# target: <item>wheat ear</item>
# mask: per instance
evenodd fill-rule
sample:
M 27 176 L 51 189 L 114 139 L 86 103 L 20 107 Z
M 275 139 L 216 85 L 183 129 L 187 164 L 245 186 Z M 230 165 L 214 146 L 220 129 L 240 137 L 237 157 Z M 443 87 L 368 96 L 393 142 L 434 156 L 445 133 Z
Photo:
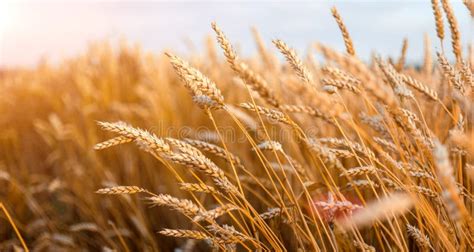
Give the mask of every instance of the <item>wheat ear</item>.
M 216 84 L 209 79 L 203 74 L 198 70 L 190 66 L 187 62 L 180 58 L 170 53 L 165 53 L 169 57 L 172 65 L 176 72 L 185 83 L 185 85 L 191 92 L 193 96 L 206 96 L 210 98 L 216 105 L 211 108 L 218 108 L 223 106 L 224 102 L 224 98 L 221 93 Z
M 441 42 L 443 41 L 444 37 L 444 29 L 442 13 L 440 8 L 438 0 L 431 0 L 432 8 L 435 19 L 435 22 L 437 35 Z
M 292 123 L 290 119 L 285 114 L 280 111 L 275 109 L 271 109 L 264 107 L 252 104 L 253 103 L 242 103 L 241 102 L 240 107 L 256 112 L 270 119 L 276 120 L 276 121 L 291 125 L 292 125 Z
M 347 53 L 350 55 L 355 56 L 355 52 L 353 44 L 353 42 L 345 25 L 339 13 L 338 12 L 336 7 L 332 7 L 331 10 L 333 16 L 338 25 L 340 30 L 342 34 L 346 49 Z
M 134 194 L 144 192 L 148 192 L 146 189 L 135 186 L 114 186 L 116 187 L 102 188 L 96 191 L 96 193 L 101 194 Z
M 110 147 L 126 143 L 131 142 L 134 140 L 125 136 L 119 136 L 114 138 L 113 138 L 97 144 L 94 147 L 95 150 L 100 150 L 110 148 Z
M 223 148 L 213 144 L 203 141 L 186 138 L 184 141 L 189 144 L 203 151 L 211 153 L 217 156 L 235 164 L 238 167 L 242 168 L 243 164 L 241 163 L 240 158 L 229 152 L 227 156 L 227 152 Z
M 199 231 L 192 230 L 174 229 L 164 229 L 158 232 L 161 234 L 167 236 L 183 238 L 198 239 L 196 240 L 212 239 L 206 233 Z
M 222 194 L 213 187 L 202 183 L 180 183 L 180 189 L 185 191 L 194 192 L 200 192 L 214 194 Z
M 185 215 L 190 217 L 194 217 L 204 211 L 204 210 L 195 204 L 191 201 L 186 199 L 179 199 L 169 195 L 165 194 L 160 194 L 155 196 L 149 197 L 147 198 L 152 206 L 158 205 L 159 206 L 167 206 Z
M 146 151 L 151 152 L 155 154 L 166 153 L 170 153 L 170 146 L 164 142 L 164 141 L 153 134 L 141 129 L 135 128 L 123 122 L 112 122 L 114 123 L 106 122 L 98 122 L 98 125 L 104 130 L 115 133 L 127 138 L 132 139 L 142 148 Z
M 294 50 L 289 47 L 286 43 L 280 40 L 273 40 L 274 45 L 276 46 L 285 57 L 288 62 L 293 69 L 297 74 L 305 83 L 310 84 L 312 83 L 312 75 L 304 65 L 302 61 L 299 58 Z
M 449 1 L 450 0 L 441 0 L 442 6 L 444 10 L 450 27 L 452 43 L 452 49 L 458 63 L 460 63 L 462 59 L 462 54 L 461 41 L 460 34 L 458 26 L 458 23 L 451 5 Z
M 233 71 L 251 87 L 255 91 L 266 101 L 273 106 L 278 107 L 280 103 L 279 99 L 275 96 L 274 92 L 270 89 L 268 84 L 264 78 L 250 69 L 244 62 L 240 62 L 231 44 L 225 35 L 214 21 L 211 25 L 216 34 L 218 42 L 223 50 L 225 56 Z
M 408 235 L 412 237 L 416 242 L 419 247 L 426 249 L 432 248 L 430 241 L 427 235 L 425 235 L 417 228 L 416 227 L 409 224 L 407 224 L 407 231 Z
M 199 214 L 194 217 L 193 221 L 198 222 L 205 220 L 211 222 L 218 218 L 219 217 L 233 210 L 239 209 L 238 208 L 238 207 L 232 204 L 225 204 L 225 205 L 217 207 L 214 209 L 206 211 L 200 212 Z
M 404 68 L 406 57 L 408 46 L 408 39 L 405 38 L 403 41 L 401 52 L 399 59 L 396 65 L 396 69 L 397 71 L 401 71 Z

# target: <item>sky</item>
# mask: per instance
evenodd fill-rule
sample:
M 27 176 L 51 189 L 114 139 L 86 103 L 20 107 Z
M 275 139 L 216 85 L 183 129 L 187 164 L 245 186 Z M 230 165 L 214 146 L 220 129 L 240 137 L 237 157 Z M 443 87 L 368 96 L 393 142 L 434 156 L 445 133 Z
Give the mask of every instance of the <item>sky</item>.
M 89 44 L 99 41 L 111 41 L 115 43 L 121 39 L 140 44 L 144 50 L 158 53 L 170 48 L 179 52 L 186 53 L 190 51 L 189 40 L 198 50 L 202 49 L 206 36 L 212 34 L 210 23 L 215 20 L 233 43 L 237 45 L 242 54 L 249 55 L 255 53 L 256 49 L 250 28 L 254 26 L 258 29 L 269 47 L 272 39 L 282 39 L 302 54 L 312 42 L 318 41 L 344 51 L 344 44 L 337 25 L 331 15 L 330 8 L 336 6 L 348 28 L 359 56 L 366 59 L 374 52 L 384 55 L 399 56 L 403 38 L 409 38 L 408 62 L 418 62 L 422 59 L 423 49 L 423 34 L 427 33 L 430 37 L 435 50 L 440 48 L 435 32 L 434 20 L 429 0 L 397 1 L 393 0 L 335 1 L 196 1 L 66 1 L 53 1 L 31 0 L 22 1 L 0 0 L 0 66 L 33 66 L 42 59 L 46 59 L 50 62 L 56 62 L 83 52 Z M 473 38 L 473 22 L 461 0 L 451 0 L 458 20 L 464 45 Z

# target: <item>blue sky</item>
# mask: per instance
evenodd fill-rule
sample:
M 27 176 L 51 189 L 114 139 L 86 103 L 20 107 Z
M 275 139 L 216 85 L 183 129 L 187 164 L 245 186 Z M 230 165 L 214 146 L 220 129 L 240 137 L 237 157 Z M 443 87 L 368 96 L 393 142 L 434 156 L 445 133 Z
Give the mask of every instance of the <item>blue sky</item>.
M 331 5 L 337 7 L 345 22 L 354 41 L 356 50 L 361 57 L 368 58 L 372 51 L 385 55 L 398 55 L 404 37 L 409 39 L 408 61 L 415 62 L 422 58 L 423 48 L 423 33 L 428 33 L 435 49 L 440 47 L 435 35 L 435 29 L 429 0 L 409 1 L 313 1 L 309 2 L 267 1 L 256 2 L 240 1 L 200 1 L 182 2 L 148 1 L 38 1 L 31 0 L 19 2 L 0 0 L 0 61 L 0 65 L 33 65 L 43 57 L 55 62 L 64 57 L 70 57 L 84 50 L 90 42 L 104 40 L 117 41 L 121 38 L 126 38 L 129 42 L 141 44 L 145 50 L 158 53 L 164 49 L 172 48 L 183 53 L 188 52 L 184 40 L 191 40 L 200 50 L 206 35 L 211 34 L 210 21 L 217 21 L 233 43 L 237 45 L 243 54 L 249 55 L 255 52 L 255 46 L 250 30 L 251 25 L 257 27 L 268 44 L 275 38 L 281 39 L 302 53 L 311 42 L 318 41 L 343 50 L 344 46 L 339 30 L 330 13 Z M 462 1 L 452 1 L 460 26 L 464 47 L 472 38 L 472 21 Z

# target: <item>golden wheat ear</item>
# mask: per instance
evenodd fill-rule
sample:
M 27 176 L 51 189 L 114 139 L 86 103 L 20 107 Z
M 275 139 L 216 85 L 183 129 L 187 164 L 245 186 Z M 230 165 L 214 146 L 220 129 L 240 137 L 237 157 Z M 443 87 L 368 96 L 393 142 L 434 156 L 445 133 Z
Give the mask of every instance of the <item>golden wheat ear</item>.
M 347 53 L 350 55 L 355 56 L 355 50 L 353 44 L 353 42 L 345 25 L 336 7 L 332 7 L 331 10 L 333 16 L 337 23 L 342 34 L 346 49 Z

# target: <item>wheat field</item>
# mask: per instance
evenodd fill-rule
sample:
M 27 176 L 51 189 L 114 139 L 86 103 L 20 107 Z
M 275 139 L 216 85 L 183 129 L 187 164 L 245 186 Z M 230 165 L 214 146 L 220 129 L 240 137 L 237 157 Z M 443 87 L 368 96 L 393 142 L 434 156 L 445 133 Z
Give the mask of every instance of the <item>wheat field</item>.
M 216 35 L 207 39 L 207 50 L 195 55 L 179 55 L 171 50 L 158 54 L 145 53 L 139 47 L 124 42 L 117 48 L 105 42 L 91 45 L 87 52 L 55 66 L 44 63 L 31 69 L 21 68 L 0 71 L 0 208 L 0 251 L 474 251 L 474 171 L 473 44 L 461 44 L 461 36 L 470 36 L 469 31 L 460 31 L 449 0 L 432 0 L 434 39 L 425 35 L 424 56 L 417 65 L 405 63 L 409 41 L 404 40 L 400 51 L 387 58 L 375 54 L 366 63 L 359 56 L 350 35 L 350 26 L 335 7 L 330 10 L 339 28 L 346 50 L 338 51 L 327 45 L 311 41 L 306 53 L 296 51 L 282 39 L 263 39 L 256 28 L 252 30 L 258 50 L 256 56 L 242 57 L 234 48 L 238 42 L 224 34 L 225 28 L 213 22 L 209 28 Z M 465 1 L 466 11 L 473 11 L 472 1 Z

